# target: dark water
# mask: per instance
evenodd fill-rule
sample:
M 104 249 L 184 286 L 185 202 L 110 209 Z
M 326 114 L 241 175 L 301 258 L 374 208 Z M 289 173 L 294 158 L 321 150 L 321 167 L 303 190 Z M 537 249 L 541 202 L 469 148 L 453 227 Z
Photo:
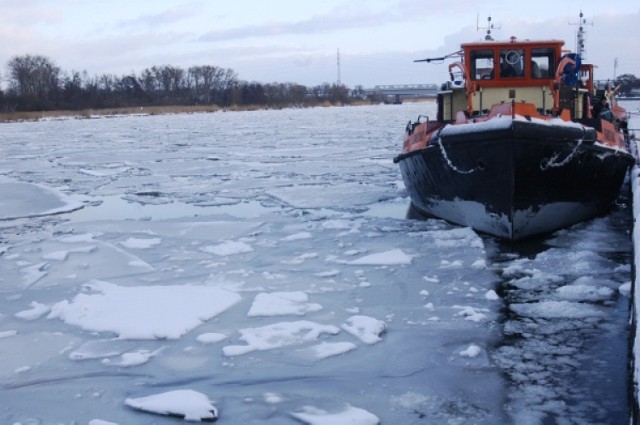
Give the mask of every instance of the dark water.
M 502 324 L 503 339 L 493 350 L 493 360 L 504 372 L 509 387 L 506 410 L 516 424 L 627 424 L 630 413 L 629 324 L 630 298 L 618 292 L 619 285 L 631 282 L 632 245 L 630 230 L 632 226 L 630 203 L 626 191 L 608 216 L 583 223 L 545 238 L 515 244 L 499 242 L 491 238 L 485 238 L 490 264 L 500 277 L 499 292 L 505 303 Z M 561 288 L 589 287 L 598 289 L 574 298 L 559 296 L 566 293 Z M 556 306 L 546 313 L 519 314 L 523 306 Z M 560 307 L 577 309 L 566 312 Z

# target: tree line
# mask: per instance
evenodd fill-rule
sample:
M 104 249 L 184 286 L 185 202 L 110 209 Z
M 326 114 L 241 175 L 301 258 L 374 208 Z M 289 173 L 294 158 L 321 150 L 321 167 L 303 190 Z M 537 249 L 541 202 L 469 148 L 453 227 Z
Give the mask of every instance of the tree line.
M 255 105 L 269 107 L 294 106 L 312 106 L 323 102 L 348 103 L 356 97 L 364 98 L 364 90 L 360 87 L 350 91 L 346 86 L 326 83 L 315 87 L 309 87 L 294 83 L 262 83 L 242 81 L 232 69 L 209 65 L 192 66 L 186 69 L 170 65 L 153 66 L 140 72 L 122 75 L 106 74 L 91 76 L 85 71 L 64 72 L 49 58 L 39 55 L 14 56 L 7 64 L 7 88 L 0 91 L 0 111 L 9 112 L 88 109 L 149 106 L 202 105 L 216 105 L 222 107 L 233 105 Z
M 620 86 L 619 92 L 620 96 L 626 96 L 630 97 L 633 96 L 635 97 L 640 96 L 640 80 L 635 75 L 631 74 L 623 74 L 614 79 L 614 87 Z
M 85 71 L 63 71 L 49 58 L 39 55 L 14 56 L 7 64 L 7 89 L 0 88 L 0 112 L 16 112 L 62 110 L 77 110 L 150 106 L 215 105 L 220 107 L 254 105 L 261 107 L 314 106 L 322 103 L 347 104 L 355 100 L 368 99 L 373 102 L 383 101 L 382 95 L 367 95 L 360 85 L 352 90 L 343 85 L 325 83 L 321 85 L 310 87 L 294 83 L 260 83 L 240 80 L 236 72 L 231 69 L 210 65 L 191 66 L 187 69 L 169 65 L 153 66 L 137 74 L 133 73 L 122 75 L 106 74 L 91 76 Z M 623 74 L 615 79 L 614 86 L 620 85 L 619 95 L 636 96 L 640 93 L 640 80 L 632 74 Z

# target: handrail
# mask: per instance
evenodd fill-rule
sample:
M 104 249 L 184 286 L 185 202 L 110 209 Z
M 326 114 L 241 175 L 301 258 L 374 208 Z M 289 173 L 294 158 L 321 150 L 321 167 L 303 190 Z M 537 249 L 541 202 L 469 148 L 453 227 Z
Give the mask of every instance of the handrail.
M 451 80 L 453 80 L 453 69 L 457 67 L 461 72 L 464 79 L 466 92 L 467 104 L 467 113 L 471 114 L 473 110 L 472 94 L 475 90 L 475 83 L 468 78 L 468 74 L 466 69 L 463 63 L 459 61 L 450 64 L 448 67 Z

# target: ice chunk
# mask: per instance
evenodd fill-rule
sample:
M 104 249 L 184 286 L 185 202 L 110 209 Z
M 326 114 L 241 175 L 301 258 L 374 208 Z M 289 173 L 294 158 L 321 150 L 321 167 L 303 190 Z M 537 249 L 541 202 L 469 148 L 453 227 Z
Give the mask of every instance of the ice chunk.
M 160 244 L 163 240 L 159 238 L 146 238 L 144 239 L 131 237 L 121 243 L 125 248 L 134 249 L 148 249 Z
M 335 412 L 331 412 L 311 406 L 302 406 L 301 411 L 290 413 L 293 417 L 309 425 L 378 425 L 380 421 L 378 417 L 365 410 L 357 408 L 349 404 L 343 410 Z
M 249 352 L 267 350 L 316 340 L 322 333 L 335 334 L 340 333 L 340 329 L 331 325 L 323 325 L 309 321 L 296 321 L 294 322 L 281 322 L 257 328 L 246 328 L 240 330 L 241 335 L 240 340 L 247 342 L 249 344 L 243 346 L 239 345 L 225 346 L 222 353 L 227 356 L 233 356 L 245 354 Z
M 593 305 L 575 302 L 563 301 L 541 301 L 541 302 L 522 304 L 512 304 L 509 309 L 522 316 L 528 317 L 551 318 L 568 318 L 579 319 L 591 317 L 600 317 L 604 315 L 601 309 Z
M 347 323 L 342 325 L 342 328 L 353 335 L 357 337 L 363 342 L 367 344 L 375 344 L 383 339 L 379 336 L 385 331 L 386 327 L 385 322 L 368 316 L 356 315 L 347 319 Z
M 348 262 L 348 264 L 357 265 L 402 265 L 411 264 L 413 257 L 405 253 L 400 248 L 387 251 L 362 257 L 358 259 Z
M 218 411 L 206 395 L 190 389 L 176 390 L 140 398 L 129 398 L 125 400 L 125 405 L 138 410 L 164 415 L 175 416 L 183 418 L 188 421 L 201 421 L 212 422 L 216 420 L 218 416 Z
M 482 352 L 482 349 L 478 346 L 474 344 L 471 344 L 468 348 L 460 352 L 459 355 L 463 357 L 475 358 L 476 357 Z
M 69 324 L 78 326 L 88 331 L 117 333 L 121 339 L 174 339 L 178 338 L 197 326 L 221 313 L 239 301 L 240 297 L 237 293 L 214 287 L 186 285 L 166 286 L 141 286 L 125 287 L 102 281 L 95 281 L 84 286 L 85 292 L 76 295 L 72 301 L 61 301 L 52 307 L 49 318 L 58 318 Z
M 285 292 L 261 293 L 256 296 L 248 313 L 248 317 L 265 316 L 273 316 L 293 314 L 298 315 L 303 315 L 308 312 L 313 312 L 322 310 L 322 305 L 315 303 L 309 303 L 307 294 L 301 291 L 287 291 Z
M 253 252 L 253 248 L 248 244 L 244 242 L 240 241 L 226 241 L 222 243 L 214 246 L 205 246 L 202 250 L 207 253 L 211 253 L 220 256 L 227 256 L 245 253 Z
M 50 308 L 43 304 L 36 302 L 32 302 L 30 305 L 32 309 L 28 310 L 21 311 L 15 314 L 16 317 L 26 320 L 34 320 L 39 318 L 45 314 L 49 312 Z

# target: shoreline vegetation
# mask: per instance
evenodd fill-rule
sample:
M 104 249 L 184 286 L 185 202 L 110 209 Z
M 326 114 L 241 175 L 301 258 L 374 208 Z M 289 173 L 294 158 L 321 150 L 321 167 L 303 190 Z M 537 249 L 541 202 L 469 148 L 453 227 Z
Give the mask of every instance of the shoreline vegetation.
M 27 54 L 13 57 L 7 64 L 6 83 L 0 84 L 0 122 L 35 121 L 46 119 L 84 119 L 130 115 L 148 115 L 228 111 L 241 111 L 374 104 L 395 100 L 396 96 L 389 96 L 376 88 L 366 90 L 360 85 L 350 88 L 343 84 L 326 82 L 315 86 L 308 86 L 291 82 L 272 82 L 268 83 L 241 80 L 233 69 L 212 65 L 197 65 L 186 68 L 169 65 L 159 65 L 119 76 L 111 74 L 90 75 L 85 71 L 63 71 L 50 59 L 44 56 Z
M 0 123 L 31 122 L 46 120 L 75 119 L 89 119 L 119 117 L 136 115 L 145 116 L 181 114 L 227 112 L 252 111 L 275 109 L 331 107 L 354 106 L 360 106 L 385 103 L 384 102 L 364 100 L 358 101 L 351 100 L 348 104 L 325 102 L 319 104 L 298 106 L 294 105 L 268 107 L 264 105 L 232 105 L 228 107 L 223 107 L 216 105 L 186 105 L 129 107 L 73 110 L 32 111 L 16 112 L 0 112 Z M 434 102 L 432 98 L 411 98 L 402 100 L 407 103 L 418 102 Z

